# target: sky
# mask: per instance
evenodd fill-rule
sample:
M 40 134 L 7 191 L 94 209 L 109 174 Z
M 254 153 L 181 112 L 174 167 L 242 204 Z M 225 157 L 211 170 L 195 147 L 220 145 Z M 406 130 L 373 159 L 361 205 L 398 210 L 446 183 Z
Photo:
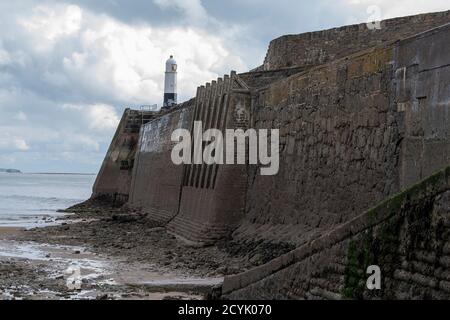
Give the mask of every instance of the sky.
M 0 0 L 0 168 L 16 168 L 26 172 L 68 172 L 97 173 L 124 109 L 128 107 L 138 108 L 142 105 L 162 104 L 165 60 L 173 53 L 178 63 L 178 93 L 180 102 L 193 97 L 197 87 L 233 70 L 244 72 L 262 64 L 270 40 L 285 34 L 294 34 L 330 28 L 348 24 L 366 22 L 376 13 L 382 19 L 427 12 L 450 10 L 449 0 L 318 0 L 314 1 L 284 0 L 63 0 Z

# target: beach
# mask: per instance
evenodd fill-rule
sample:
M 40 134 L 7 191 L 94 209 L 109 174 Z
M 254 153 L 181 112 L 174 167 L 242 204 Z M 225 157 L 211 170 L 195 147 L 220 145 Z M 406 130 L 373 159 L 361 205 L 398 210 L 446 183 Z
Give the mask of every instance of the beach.
M 216 246 L 204 247 L 193 247 L 169 234 L 165 229 L 154 225 L 143 216 L 114 208 L 107 209 L 96 207 L 89 209 L 85 207 L 58 218 L 55 225 L 30 229 L 7 227 L 0 227 L 0 299 L 204 299 L 211 295 L 215 287 L 222 283 L 224 275 L 238 272 L 246 268 L 243 259 L 229 254 L 226 250 Z M 80 271 L 79 280 L 81 284 L 79 288 L 69 289 L 68 284 L 75 269 Z
M 224 274 L 239 272 L 243 266 L 239 258 L 232 258 L 227 250 L 216 247 L 197 248 L 185 243 L 139 213 L 111 207 L 103 203 L 83 202 L 89 198 L 95 176 L 82 175 L 18 174 L 0 174 L 0 299 L 204 299 L 222 282 Z
M 212 246 L 198 246 L 176 237 L 143 213 L 124 207 L 112 207 L 110 203 L 99 200 L 84 200 L 90 197 L 92 184 L 95 176 L 60 175 L 2 174 L 0 180 L 0 299 L 198 299 L 213 298 L 226 275 L 239 273 L 268 261 L 280 253 L 274 249 L 243 242 L 233 242 L 226 238 Z

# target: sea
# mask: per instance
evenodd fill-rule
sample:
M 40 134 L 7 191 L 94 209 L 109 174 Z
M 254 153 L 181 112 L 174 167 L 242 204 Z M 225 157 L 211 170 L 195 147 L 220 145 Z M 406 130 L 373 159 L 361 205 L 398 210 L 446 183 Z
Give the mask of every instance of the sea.
M 56 211 L 61 209 L 65 209 L 75 204 L 82 202 L 90 197 L 93 184 L 95 179 L 95 175 L 59 174 L 0 173 L 0 227 L 17 227 L 30 228 L 52 224 L 63 214 Z

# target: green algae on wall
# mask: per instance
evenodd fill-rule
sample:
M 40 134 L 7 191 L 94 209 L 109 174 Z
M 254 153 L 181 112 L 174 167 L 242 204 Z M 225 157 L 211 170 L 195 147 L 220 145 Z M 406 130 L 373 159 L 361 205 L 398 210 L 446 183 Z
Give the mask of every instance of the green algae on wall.
M 416 250 L 425 250 L 431 252 L 435 252 L 437 257 L 442 249 L 435 243 L 443 243 L 439 222 L 434 224 L 434 203 L 437 196 L 448 189 L 448 178 L 450 174 L 450 167 L 436 173 L 401 193 L 396 195 L 366 213 L 368 217 L 374 225 L 349 241 L 347 252 L 347 262 L 345 273 L 344 288 L 341 295 L 345 298 L 356 299 L 378 298 L 387 299 L 395 298 L 396 287 L 395 272 L 399 270 L 402 262 L 407 264 L 415 259 Z M 381 268 L 382 279 L 382 290 L 369 291 L 366 287 L 366 281 L 369 276 L 366 271 L 369 265 L 377 265 Z

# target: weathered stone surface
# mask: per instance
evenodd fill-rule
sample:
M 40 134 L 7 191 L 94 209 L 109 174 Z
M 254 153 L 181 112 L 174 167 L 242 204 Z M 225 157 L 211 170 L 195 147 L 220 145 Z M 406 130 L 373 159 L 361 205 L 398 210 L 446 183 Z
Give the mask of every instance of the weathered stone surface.
M 348 227 L 359 221 L 358 228 L 338 228 L 316 240 L 314 244 L 306 244 L 285 255 L 270 262 L 241 274 L 227 277 L 222 288 L 223 298 L 232 299 L 373 299 L 449 299 L 448 274 L 444 271 L 448 266 L 445 261 L 449 260 L 448 255 L 443 251 L 443 247 L 448 247 L 450 242 L 450 233 L 448 228 L 443 228 L 443 221 L 450 212 L 450 166 L 402 193 L 391 198 L 346 224 Z M 366 270 L 369 265 L 378 265 L 381 269 L 381 290 L 369 291 L 366 286 L 367 275 Z
M 399 144 L 398 114 L 389 105 L 391 90 L 392 69 L 389 63 L 394 56 L 391 48 L 381 48 L 349 60 L 344 60 L 311 70 L 274 83 L 261 93 L 264 97 L 254 109 L 254 128 L 280 128 L 280 172 L 275 176 L 259 176 L 257 167 L 250 167 L 246 217 L 244 225 L 236 231 L 236 236 L 249 237 L 252 233 L 251 225 L 268 224 L 276 229 L 281 225 L 291 226 L 284 237 L 299 244 L 308 239 L 320 230 L 324 230 L 343 222 L 398 190 L 398 177 L 396 173 L 400 149 Z M 273 237 L 266 231 L 267 239 L 279 239 L 279 234 L 274 230 Z M 371 92 L 369 84 L 375 81 L 380 82 Z M 276 119 L 272 121 L 272 114 L 276 114 Z
M 366 298 L 449 298 L 450 267 L 449 247 L 449 173 L 448 169 L 396 197 L 380 202 L 450 164 L 450 68 L 450 36 L 449 11 L 383 21 L 381 30 L 368 30 L 365 24 L 276 39 L 272 42 L 263 67 L 240 75 L 232 74 L 199 88 L 196 98 L 172 109 L 149 115 L 150 122 L 141 128 L 139 140 L 137 134 L 142 123 L 132 120 L 135 113 L 127 109 L 94 186 L 94 197 L 106 196 L 146 213 L 149 219 L 166 225 L 172 233 L 197 243 L 210 243 L 228 236 L 234 230 L 228 245 L 229 250 L 247 257 L 258 267 L 226 279 L 221 292 L 227 298 L 291 298 L 314 299 Z M 261 176 L 257 165 L 212 165 L 200 164 L 176 166 L 170 160 L 171 147 L 170 134 L 176 128 L 192 128 L 194 120 L 202 120 L 205 128 L 280 129 L 280 170 L 276 176 Z M 382 292 L 366 292 L 362 285 L 364 266 L 369 262 L 381 264 L 385 275 Z M 133 124 L 130 132 L 127 123 Z
M 247 178 L 246 165 L 209 165 L 203 164 L 184 165 L 184 178 L 182 184 L 178 214 L 167 226 L 168 230 L 190 241 L 206 244 L 227 236 L 236 228 L 244 213 Z M 204 131 L 211 128 L 218 129 L 223 132 L 227 129 L 241 129 L 245 130 L 248 128 L 251 103 L 250 91 L 244 81 L 232 71 L 231 75 L 200 88 L 197 95 L 193 121 L 202 121 Z
M 449 54 L 450 28 L 447 26 L 400 42 L 397 48 L 395 60 L 396 64 L 396 103 L 404 103 L 404 138 L 402 142 L 402 147 L 400 163 L 400 179 L 401 187 L 405 187 L 418 180 L 422 179 L 440 169 L 444 165 L 450 163 L 450 146 L 448 142 L 450 137 L 450 58 Z
M 149 122 L 141 128 L 139 146 L 137 151 L 129 201 L 128 205 L 145 213 L 150 220 L 163 224 L 171 220 L 174 216 L 178 214 L 180 193 L 183 176 L 183 167 L 175 165 L 171 160 L 171 153 L 174 142 L 171 141 L 172 132 L 177 129 L 190 129 L 191 121 L 192 123 L 194 99 L 181 105 L 175 110 Z
M 271 241 L 303 243 L 344 222 L 348 221 L 376 203 L 444 167 L 450 163 L 449 74 L 450 56 L 442 53 L 449 51 L 450 29 L 448 25 L 385 47 L 381 47 L 282 79 L 261 90 L 253 108 L 253 127 L 258 128 L 280 128 L 280 173 L 275 176 L 259 176 L 257 166 L 249 166 L 249 181 L 245 219 L 234 235 L 237 239 L 264 238 Z M 408 107 L 403 111 L 398 111 L 396 104 L 400 101 L 411 106 L 417 105 L 420 99 L 422 106 L 415 109 Z M 408 68 L 406 81 L 399 75 L 406 66 L 416 66 Z M 268 226 L 261 233 L 261 225 Z M 418 100 L 416 91 L 422 92 Z M 423 76 L 423 81 L 416 80 Z
M 138 145 L 139 131 L 142 124 L 147 122 L 157 115 L 152 112 L 145 112 L 134 110 L 126 109 L 123 115 L 106 155 L 93 187 L 93 193 L 92 198 L 108 198 L 110 202 L 116 205 L 122 205 L 128 201 L 132 177 L 132 172 L 136 150 Z
M 386 20 L 382 21 L 379 29 L 370 30 L 366 24 L 352 25 L 321 31 L 305 33 L 297 35 L 286 35 L 276 39 L 271 42 L 263 65 L 260 69 L 267 70 L 276 70 L 281 68 L 315 66 L 326 63 L 387 42 L 393 42 L 445 24 L 450 22 L 450 11 L 412 16 Z

